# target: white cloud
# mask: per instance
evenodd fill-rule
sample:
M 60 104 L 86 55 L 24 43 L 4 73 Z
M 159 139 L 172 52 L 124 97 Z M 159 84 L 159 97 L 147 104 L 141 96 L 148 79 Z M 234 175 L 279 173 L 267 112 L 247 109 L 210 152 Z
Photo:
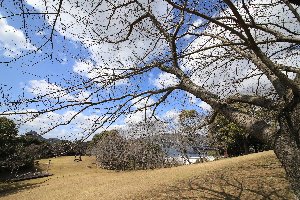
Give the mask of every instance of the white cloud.
M 36 46 L 35 48 L 30 42 L 26 40 L 26 38 L 24 34 L 21 30 L 15 28 L 7 23 L 6 19 L 2 18 L 2 16 L 0 13 L 0 51 L 3 51 L 3 55 L 7 57 L 15 57 L 19 56 L 25 51 L 32 50 L 36 50 Z
M 128 114 L 124 120 L 125 123 L 127 124 L 134 123 L 132 124 L 138 123 L 144 121 L 145 121 L 145 111 L 137 111 L 137 112 L 129 114 L 129 116 Z M 146 118 L 148 119 L 150 116 L 150 112 L 148 111 L 146 111 Z
M 153 110 L 150 108 L 146 108 L 146 112 L 144 108 L 146 107 L 144 106 L 149 106 L 155 103 L 155 101 L 151 98 L 146 98 L 138 97 L 140 98 L 136 98 L 131 101 L 132 104 L 135 109 L 144 109 L 142 110 L 136 111 L 133 113 L 129 114 L 125 117 L 124 122 L 128 124 L 129 123 L 136 123 L 140 122 L 145 121 L 145 114 L 147 119 L 151 118 Z
M 179 119 L 180 111 L 179 111 L 175 109 L 172 109 L 163 114 L 162 119 L 172 120 L 173 122 L 178 123 L 179 121 Z
M 29 86 L 26 87 L 27 91 L 31 93 L 36 96 L 45 96 L 50 99 L 60 99 L 70 101 L 83 101 L 88 99 L 90 94 L 90 92 L 82 90 L 80 91 L 76 91 L 76 93 L 72 95 L 66 89 L 59 86 L 53 83 L 50 83 L 45 80 L 32 80 L 30 81 L 29 82 Z
M 33 114 L 17 115 L 10 115 L 9 118 L 13 119 L 19 126 L 20 135 L 32 130 L 40 134 L 46 133 L 42 137 L 49 138 L 53 138 L 78 139 L 87 136 L 96 121 L 99 122 L 99 115 L 87 115 L 83 113 L 79 113 L 78 115 L 76 111 L 67 111 L 60 114 L 55 112 L 51 112 L 45 113 L 35 117 Z M 53 130 L 49 130 L 53 127 L 59 124 L 65 123 L 69 121 L 75 114 L 76 116 L 70 124 L 63 126 L 61 126 Z M 32 109 L 27 109 L 22 112 L 35 112 L 38 110 Z
M 192 26 L 189 27 L 188 32 L 193 33 L 194 32 L 198 32 L 196 31 L 197 27 L 199 27 L 203 22 L 203 20 L 201 19 L 197 19 L 193 22 Z M 184 38 L 187 39 L 191 38 L 193 36 L 189 35 L 185 35 Z
M 77 62 L 74 67 L 74 71 L 78 72 L 78 68 L 84 68 L 93 69 L 90 73 L 85 70 L 85 74 L 88 78 L 101 76 L 101 83 L 110 78 L 113 73 L 117 74 L 121 72 L 113 69 L 121 69 L 139 65 L 141 57 L 146 60 L 158 52 L 161 52 L 166 46 L 163 41 L 157 39 L 158 31 L 155 29 L 148 29 L 152 25 L 149 20 L 142 20 L 132 32 L 131 37 L 133 40 L 124 42 L 117 44 L 106 43 L 107 37 L 111 40 L 116 40 L 125 37 L 128 31 L 128 24 L 132 22 L 145 13 L 141 9 L 137 9 L 136 3 L 121 7 L 113 15 L 112 10 L 112 4 L 107 3 L 107 1 L 102 1 L 94 12 L 92 12 L 96 5 L 93 1 L 79 1 L 71 0 L 62 2 L 62 10 L 58 18 L 55 28 L 60 34 L 71 40 L 81 42 L 89 51 L 91 55 L 89 59 L 93 59 L 93 65 L 89 60 L 84 63 Z M 167 20 L 162 17 L 167 15 L 168 5 L 165 1 L 155 0 L 150 3 L 150 8 L 147 6 L 163 24 Z M 59 4 L 59 0 L 49 1 L 45 5 L 43 1 L 33 0 L 26 0 L 27 3 L 36 9 L 41 12 L 55 12 Z M 52 25 L 56 15 L 47 15 L 47 22 Z M 129 80 L 117 81 L 116 85 L 128 84 Z M 149 32 L 141 34 L 139 29 L 147 29 Z M 116 1 L 114 6 L 128 1 Z M 149 1 L 143 0 L 139 2 L 145 5 Z M 155 42 L 157 45 L 154 51 L 152 49 Z M 120 34 L 120 30 L 125 30 Z M 85 23 L 88 21 L 94 23 Z M 126 17 L 126 21 L 122 20 Z M 107 26 L 110 21 L 110 26 Z
M 199 104 L 199 107 L 203 109 L 204 111 L 208 111 L 208 112 L 212 111 L 212 107 L 210 105 L 203 101 L 202 100 Z
M 95 82 L 97 82 L 97 84 L 102 85 L 106 84 L 110 81 L 114 79 L 119 73 L 118 71 L 113 71 L 112 68 L 107 68 L 109 67 L 104 68 L 100 66 L 94 65 L 91 60 L 86 60 L 84 61 L 76 61 L 73 67 L 73 71 L 76 73 L 93 80 Z M 130 85 L 129 79 L 125 78 L 117 81 L 114 81 L 114 85 L 116 86 L 125 85 Z
M 94 66 L 92 62 L 87 60 L 88 61 L 76 61 L 73 67 L 73 71 L 83 76 L 85 76 L 89 78 L 93 78 L 97 76 L 97 74 L 96 74 L 94 69 L 93 71 Z
M 125 123 L 128 124 L 132 123 L 134 124 L 145 121 L 145 117 L 146 115 L 146 120 L 151 120 L 153 117 L 153 109 L 149 107 L 146 107 L 146 112 L 145 110 L 145 106 L 149 106 L 154 104 L 156 102 L 151 98 L 145 98 L 140 97 L 133 99 L 131 102 L 135 110 L 134 112 L 127 115 L 126 116 L 124 120 Z M 138 109 L 142 109 L 143 110 L 138 110 Z M 159 118 L 157 115 L 156 118 Z
M 68 1 L 62 1 L 61 12 L 57 20 L 56 29 L 61 34 L 73 40 L 78 41 L 89 42 L 89 39 L 97 38 L 99 35 L 110 36 L 110 38 L 114 37 L 118 34 L 120 30 L 125 28 L 128 24 L 128 23 L 133 21 L 142 15 L 145 12 L 138 8 L 137 4 L 133 4 L 119 8 L 117 13 L 113 13 L 112 7 L 115 6 L 128 2 L 129 1 L 120 1 L 114 2 L 114 6 L 106 1 L 102 1 L 99 5 L 92 1 L 74 0 L 70 0 Z M 163 23 L 166 20 L 162 17 L 167 15 L 168 4 L 158 0 L 151 1 L 150 6 L 147 0 L 140 1 L 140 3 L 149 8 L 149 5 L 153 14 Z M 39 0 L 26 0 L 26 3 L 40 11 L 56 12 L 60 2 L 59 0 L 48 1 L 47 4 Z M 47 18 L 48 23 L 52 25 L 57 15 L 48 15 Z M 126 15 L 127 23 L 120 23 L 121 17 Z M 85 20 L 98 22 L 94 24 L 86 24 Z M 108 23 L 108 19 L 110 19 L 110 27 L 105 27 Z M 134 30 L 133 34 L 137 34 L 137 30 Z M 143 40 L 139 40 L 141 46 Z M 124 32 L 123 37 L 127 34 Z M 84 39 L 81 34 L 85 35 Z M 97 6 L 96 10 L 93 9 Z
M 61 87 L 56 85 L 57 84 L 50 83 L 45 80 L 33 80 L 29 81 L 29 87 L 26 88 L 28 92 L 29 92 L 36 96 L 42 96 L 46 95 L 50 98 L 59 98 L 69 100 L 73 99 L 73 96 L 69 94 Z
M 149 106 L 155 103 L 155 102 L 152 98 L 148 98 L 138 97 L 140 98 L 136 98 L 131 101 L 135 108 L 144 108 L 145 106 Z
M 163 72 L 158 75 L 158 78 L 153 81 L 153 85 L 160 89 L 172 86 L 174 86 L 179 83 L 179 80 L 175 75 L 164 72 Z
M 62 10 L 55 26 L 56 31 L 67 38 L 75 42 L 79 42 L 90 51 L 90 56 L 84 60 L 77 60 L 73 67 L 73 72 L 93 80 L 100 86 L 106 85 L 111 80 L 120 73 L 124 73 L 123 69 L 137 67 L 142 63 L 165 49 L 166 45 L 164 41 L 157 38 L 159 31 L 154 28 L 152 23 L 148 20 L 144 20 L 133 29 L 131 36 L 132 40 L 116 44 L 107 43 L 105 39 L 115 40 L 126 37 L 128 29 L 128 24 L 143 15 L 145 12 L 138 8 L 136 3 L 120 8 L 112 16 L 112 4 L 108 4 L 107 1 L 102 1 L 95 12 L 92 12 L 96 5 L 93 1 L 79 1 L 72 0 L 68 1 L 63 1 Z M 172 17 L 172 14 L 168 13 L 168 3 L 158 0 L 151 1 L 150 8 L 147 0 L 142 0 L 141 3 L 149 8 L 152 12 L 165 26 L 170 26 L 166 23 L 167 19 L 162 16 L 167 16 Z M 33 0 L 26 0 L 27 3 L 36 9 L 41 12 L 55 12 L 59 4 L 59 0 L 48 1 L 46 6 L 43 1 Z M 143 119 L 141 111 L 129 116 L 124 120 L 127 122 L 131 121 L 136 121 Z M 140 102 L 134 101 L 130 103 L 138 102 L 133 108 L 140 108 L 155 102 L 150 98 L 147 103 L 145 99 Z M 131 84 L 129 79 L 122 79 L 112 84 L 115 86 L 127 86 Z M 46 19 L 49 24 L 53 26 L 55 15 L 48 15 Z M 58 96 L 66 96 L 67 99 L 74 98 L 68 94 L 62 93 Z M 116 1 L 114 6 L 128 1 Z M 60 89 L 51 84 L 48 88 Z M 147 32 L 141 33 L 139 29 L 147 29 Z M 47 93 L 49 90 L 42 89 L 43 93 Z M 111 26 L 106 27 L 109 21 Z M 122 21 L 125 17 L 127 21 Z M 108 92 L 111 92 L 107 86 Z M 83 5 L 84 9 L 79 6 Z M 85 23 L 88 21 L 93 23 Z M 154 44 L 158 45 L 154 48 Z M 123 32 L 119 33 L 121 29 Z M 147 112 L 150 112 L 149 108 Z
M 40 30 L 41 31 L 37 31 L 36 34 L 38 36 L 43 36 L 47 34 L 45 32 Z
M 195 104 L 199 101 L 198 100 L 193 94 L 186 92 L 186 93 L 191 104 Z

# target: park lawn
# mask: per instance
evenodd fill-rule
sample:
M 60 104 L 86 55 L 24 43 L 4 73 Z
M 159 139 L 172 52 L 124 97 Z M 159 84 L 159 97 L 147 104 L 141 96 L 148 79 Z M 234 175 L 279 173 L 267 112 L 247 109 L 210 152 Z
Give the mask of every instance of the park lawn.
M 95 157 L 83 157 L 83 162 L 74 162 L 74 157 L 66 157 L 52 158 L 49 172 L 54 174 L 53 176 L 39 179 L 23 181 L 8 185 L 0 185 L 1 200 L 13 200 L 17 199 L 28 200 L 39 200 L 43 199 L 48 200 L 71 200 L 103 199 L 107 200 L 112 199 L 248 199 L 293 199 L 293 196 L 286 181 L 284 171 L 277 159 L 272 151 L 265 152 L 200 164 L 152 170 L 146 170 L 123 172 L 117 172 L 100 169 L 95 166 Z M 40 166 L 46 169 L 48 160 L 40 160 Z

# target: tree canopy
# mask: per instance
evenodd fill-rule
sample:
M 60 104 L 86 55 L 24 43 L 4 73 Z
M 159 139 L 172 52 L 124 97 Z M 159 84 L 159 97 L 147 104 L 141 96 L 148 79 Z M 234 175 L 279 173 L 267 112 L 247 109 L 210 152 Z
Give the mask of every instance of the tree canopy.
M 33 166 L 34 153 L 33 149 L 26 148 L 24 142 L 20 137 L 16 137 L 18 136 L 18 130 L 14 121 L 5 117 L 0 117 L 0 168 L 0 172 L 3 170 L 8 170 L 12 172 L 16 172 L 20 169 L 22 169 Z
M 13 120 L 11 120 L 5 117 L 0 117 L 0 136 L 1 140 L 8 140 L 16 137 L 18 132 L 16 125 Z
M 16 141 L 17 131 L 16 124 L 11 120 L 5 117 L 0 117 L 0 155 L 1 153 L 0 162 L 0 169 L 5 168 L 9 168 L 7 167 L 11 164 L 9 162 L 17 147 L 16 146 Z

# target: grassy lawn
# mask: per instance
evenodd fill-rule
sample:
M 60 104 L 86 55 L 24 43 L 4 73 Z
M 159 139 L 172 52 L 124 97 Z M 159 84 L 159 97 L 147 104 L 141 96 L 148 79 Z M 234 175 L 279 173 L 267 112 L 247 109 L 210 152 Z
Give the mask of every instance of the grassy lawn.
M 94 157 L 83 157 L 83 162 L 74 162 L 74 157 L 63 157 L 51 159 L 51 164 L 49 172 L 54 174 L 53 176 L 44 178 L 19 182 L 12 184 L 0 184 L 0 198 L 4 200 L 13 200 L 17 199 L 24 200 L 39 200 L 44 199 L 48 200 L 87 199 L 187 199 L 248 199 L 293 199 L 292 194 L 288 187 L 288 184 L 285 178 L 284 171 L 272 151 L 266 152 L 201 164 L 171 168 L 152 170 L 121 172 L 110 171 L 96 168 Z M 45 168 L 49 160 L 41 160 L 40 165 Z

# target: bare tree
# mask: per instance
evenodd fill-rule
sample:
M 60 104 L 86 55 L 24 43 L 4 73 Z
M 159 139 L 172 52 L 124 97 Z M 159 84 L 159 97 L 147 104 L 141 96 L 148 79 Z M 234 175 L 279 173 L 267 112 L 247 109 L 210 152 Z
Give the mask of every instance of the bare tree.
M 92 151 L 96 157 L 97 161 L 101 167 L 108 169 L 121 170 L 153 169 L 155 168 L 164 167 L 166 157 L 162 145 L 157 138 L 150 136 L 137 135 L 133 133 L 134 137 L 133 138 L 132 133 L 127 134 L 122 136 L 116 129 L 111 131 L 106 131 L 102 132 L 98 138 L 97 143 L 92 146 L 93 150 Z M 143 129 L 148 125 L 142 124 L 138 124 L 140 125 L 135 125 L 135 129 Z M 132 131 L 130 128 L 126 131 Z
M 108 0 L 87 2 L 61 0 L 50 2 L 42 6 L 36 6 L 37 12 L 22 11 L 19 15 L 26 21 L 28 15 L 41 16 L 45 18 L 45 29 L 50 30 L 38 48 L 30 51 L 46 53 L 50 58 L 55 47 L 54 38 L 59 35 L 71 40 L 80 42 L 90 50 L 91 55 L 89 59 L 80 62 L 74 70 L 74 77 L 81 78 L 79 83 L 69 82 L 63 83 L 46 93 L 35 91 L 36 97 L 15 100 L 7 97 L 5 102 L 1 102 L 3 106 L 11 106 L 1 115 L 22 114 L 29 114 L 34 118 L 42 114 L 64 109 L 72 109 L 77 110 L 72 116 L 53 125 L 50 129 L 69 123 L 85 110 L 106 110 L 93 119 L 94 123 L 90 128 L 90 133 L 102 126 L 113 124 L 120 116 L 135 113 L 142 113 L 145 118 L 156 117 L 155 113 L 161 108 L 166 101 L 177 102 L 181 90 L 191 94 L 210 105 L 216 113 L 220 113 L 244 128 L 248 133 L 273 147 L 276 155 L 286 170 L 287 176 L 298 199 L 300 198 L 300 131 L 299 115 L 300 107 L 299 62 L 300 28 L 299 2 L 284 0 L 265 0 L 261 1 L 243 0 L 239 1 L 227 0 L 206 1 L 186 0 L 178 1 L 166 0 L 162 1 L 130 0 L 117 2 Z M 232 106 L 236 101 L 271 110 L 275 113 L 278 126 L 273 126 Z M 160 78 L 167 77 L 167 79 L 158 81 L 157 87 L 152 86 L 142 87 L 141 83 L 149 74 L 160 71 Z M 43 104 L 40 110 L 22 110 L 26 106 L 35 107 Z M 82 95 L 82 91 L 88 91 L 88 95 Z M 85 74 L 84 79 L 79 75 Z M 79 67 L 85 64 L 85 68 Z

